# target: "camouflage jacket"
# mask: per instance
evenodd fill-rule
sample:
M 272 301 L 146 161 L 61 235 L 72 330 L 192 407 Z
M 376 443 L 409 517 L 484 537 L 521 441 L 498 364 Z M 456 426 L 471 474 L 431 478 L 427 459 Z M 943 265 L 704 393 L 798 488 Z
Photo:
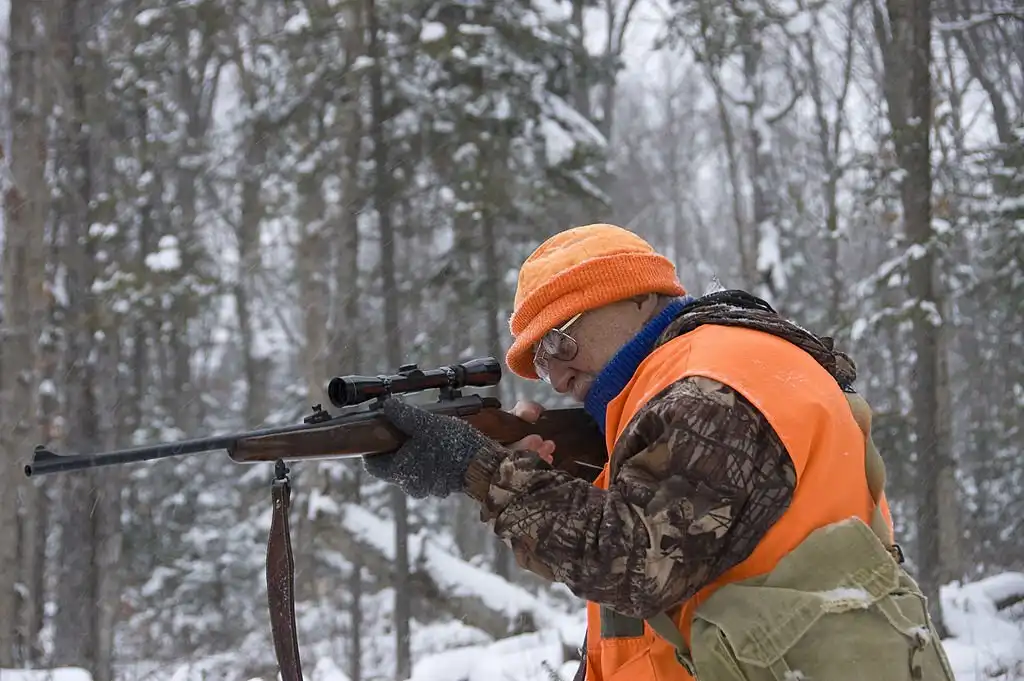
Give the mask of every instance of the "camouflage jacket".
M 764 417 L 748 401 L 728 387 L 710 379 L 693 377 L 674 382 L 642 407 L 610 453 L 611 478 L 607 492 L 553 468 L 531 451 L 514 451 L 495 445 L 478 453 L 466 473 L 466 493 L 481 504 L 481 518 L 511 547 L 520 565 L 549 580 L 564 583 L 578 597 L 598 603 L 629 618 L 643 618 L 674 609 L 710 581 L 749 556 L 766 532 L 789 506 L 796 480 L 795 470 L 783 444 Z M 846 356 L 833 350 L 831 339 L 819 338 L 788 322 L 751 296 L 734 291 L 699 299 L 674 320 L 659 337 L 656 347 L 705 323 L 748 326 L 783 336 L 811 353 L 842 385 L 852 384 L 856 369 Z

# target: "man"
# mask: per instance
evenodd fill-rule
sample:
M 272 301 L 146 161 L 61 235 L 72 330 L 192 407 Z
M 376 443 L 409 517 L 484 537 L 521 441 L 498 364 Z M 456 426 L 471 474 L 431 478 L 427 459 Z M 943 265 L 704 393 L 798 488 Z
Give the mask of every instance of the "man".
M 606 434 L 609 458 L 593 485 L 549 466 L 553 445 L 534 436 L 506 449 L 457 418 L 435 416 L 394 398 L 384 404 L 384 414 L 410 438 L 397 453 L 365 458 L 366 470 L 417 497 L 463 492 L 480 503 L 482 517 L 512 549 L 520 566 L 565 585 L 588 602 L 588 626 L 581 674 L 594 681 L 809 679 L 954 679 L 918 588 L 901 567 L 883 492 L 884 469 L 869 437 L 870 411 L 853 391 L 854 365 L 830 343 L 781 318 L 763 301 L 734 290 L 695 299 L 687 296 L 670 261 L 633 233 L 611 225 L 590 225 L 561 232 L 540 245 L 521 267 L 510 326 L 514 339 L 505 361 L 517 376 L 548 381 L 555 390 L 582 403 Z M 515 411 L 528 420 L 538 418 L 540 405 L 519 404 Z

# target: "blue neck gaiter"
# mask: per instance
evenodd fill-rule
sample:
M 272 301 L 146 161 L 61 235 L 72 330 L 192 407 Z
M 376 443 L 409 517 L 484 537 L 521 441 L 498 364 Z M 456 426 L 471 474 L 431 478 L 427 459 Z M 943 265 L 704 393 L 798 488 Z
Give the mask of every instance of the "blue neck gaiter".
M 607 406 L 627 385 L 642 362 L 651 352 L 657 339 L 667 326 L 683 312 L 695 299 L 688 295 L 674 300 L 618 351 L 598 375 L 590 389 L 584 403 L 584 409 L 597 423 L 604 434 Z

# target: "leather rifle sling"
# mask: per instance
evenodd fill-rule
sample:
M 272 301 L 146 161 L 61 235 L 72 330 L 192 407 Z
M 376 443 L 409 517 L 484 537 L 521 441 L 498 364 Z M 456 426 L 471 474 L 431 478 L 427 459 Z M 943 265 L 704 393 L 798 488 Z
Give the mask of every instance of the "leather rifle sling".
M 289 528 L 290 486 L 284 462 L 279 460 L 275 465 L 275 478 L 272 484 L 272 518 L 268 541 L 266 571 L 268 602 L 274 646 L 282 681 L 303 681 L 298 644 L 294 605 L 294 562 Z

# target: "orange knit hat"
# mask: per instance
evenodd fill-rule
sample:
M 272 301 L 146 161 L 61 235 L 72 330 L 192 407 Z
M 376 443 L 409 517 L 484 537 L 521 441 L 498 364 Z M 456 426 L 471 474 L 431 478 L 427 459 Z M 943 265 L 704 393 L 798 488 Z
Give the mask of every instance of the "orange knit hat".
M 637 295 L 654 292 L 669 295 L 685 295 L 685 290 L 678 280 L 672 262 L 654 251 L 651 245 L 632 232 L 609 224 L 593 224 L 565 230 L 549 238 L 529 256 L 520 268 L 513 312 L 508 325 L 515 340 L 506 355 L 506 363 L 512 372 L 524 378 L 538 379 L 533 364 L 533 348 L 546 332 L 577 314 Z

